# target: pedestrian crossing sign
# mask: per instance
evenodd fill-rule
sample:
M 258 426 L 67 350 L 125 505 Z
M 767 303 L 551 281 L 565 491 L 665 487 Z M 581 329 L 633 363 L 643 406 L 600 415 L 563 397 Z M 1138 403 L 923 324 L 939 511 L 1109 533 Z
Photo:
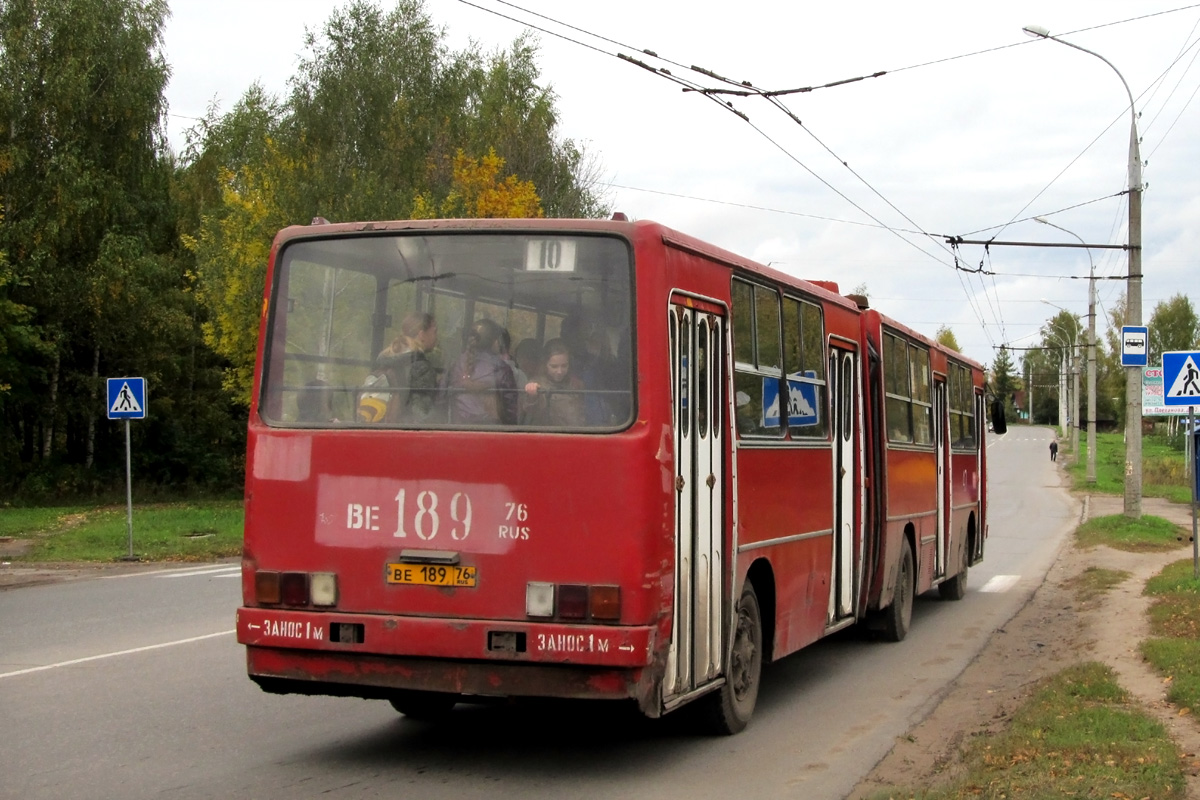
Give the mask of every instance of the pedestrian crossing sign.
M 109 419 L 143 419 L 146 415 L 145 379 L 141 377 L 107 378 L 107 415 Z
M 1163 366 L 1164 406 L 1200 406 L 1200 352 L 1179 351 L 1162 353 Z

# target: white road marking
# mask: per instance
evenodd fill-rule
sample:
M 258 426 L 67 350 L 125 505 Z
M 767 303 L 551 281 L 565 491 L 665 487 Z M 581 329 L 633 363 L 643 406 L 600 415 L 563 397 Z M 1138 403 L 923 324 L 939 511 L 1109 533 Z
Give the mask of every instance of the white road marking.
M 162 579 L 183 578 L 197 576 L 208 576 L 229 577 L 240 574 L 241 569 L 240 565 L 233 565 L 201 570 L 182 572 L 173 572 L 156 575 L 155 578 Z
M 230 630 L 210 634 L 120 651 L 81 658 L 4 673 L 0 673 L 0 679 L 38 672 L 78 664 L 126 655 L 134 654 L 233 634 L 235 630 Z
M 998 575 L 993 577 L 988 581 L 979 590 L 980 592 L 999 593 L 1004 592 L 1012 588 L 1020 579 L 1021 575 Z
M 204 573 L 218 569 L 240 569 L 240 564 L 215 566 L 210 563 L 199 567 L 177 568 L 130 572 L 114 575 L 100 576 L 101 579 L 122 579 L 149 576 L 157 576 L 174 574 L 185 575 L 197 573 Z

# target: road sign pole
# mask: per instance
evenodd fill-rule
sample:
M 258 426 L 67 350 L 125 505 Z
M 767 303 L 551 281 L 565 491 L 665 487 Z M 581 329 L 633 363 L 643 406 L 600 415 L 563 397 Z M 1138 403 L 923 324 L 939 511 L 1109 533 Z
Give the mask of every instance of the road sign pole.
M 136 561 L 133 550 L 131 467 L 131 436 L 129 423 L 131 419 L 144 419 L 146 415 L 147 398 L 145 388 L 145 379 L 141 377 L 107 378 L 107 415 L 109 419 L 120 419 L 125 421 L 125 460 L 127 507 L 127 525 L 128 553 L 122 560 Z
M 1198 527 L 1197 522 L 1197 501 L 1198 485 L 1200 481 L 1200 447 L 1196 447 L 1196 433 L 1195 406 L 1189 406 L 1188 418 L 1189 422 L 1189 428 L 1188 435 L 1192 440 L 1192 530 L 1193 558 L 1193 579 L 1200 579 L 1200 542 L 1197 538 Z
M 132 502 L 131 485 L 131 453 L 130 422 L 127 418 L 124 422 L 125 428 L 125 464 L 127 491 L 127 525 L 128 553 L 125 560 L 136 560 L 133 551 Z

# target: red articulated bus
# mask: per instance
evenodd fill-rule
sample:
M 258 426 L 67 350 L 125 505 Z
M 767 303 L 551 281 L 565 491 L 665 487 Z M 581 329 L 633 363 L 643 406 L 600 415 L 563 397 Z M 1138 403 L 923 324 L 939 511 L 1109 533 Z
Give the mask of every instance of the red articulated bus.
M 834 283 L 800 281 L 654 223 L 582 220 L 439 220 L 296 226 L 278 234 L 271 253 L 249 427 L 242 606 L 236 623 L 251 678 L 268 692 L 380 698 L 414 718 L 445 714 L 459 701 L 501 696 L 631 700 L 653 718 L 697 700 L 716 732 L 744 729 L 756 704 L 762 665 L 859 622 L 898 642 L 908 631 L 915 597 L 936 586 L 947 599 L 963 598 L 969 566 L 981 560 L 987 533 L 982 367 L 839 293 Z

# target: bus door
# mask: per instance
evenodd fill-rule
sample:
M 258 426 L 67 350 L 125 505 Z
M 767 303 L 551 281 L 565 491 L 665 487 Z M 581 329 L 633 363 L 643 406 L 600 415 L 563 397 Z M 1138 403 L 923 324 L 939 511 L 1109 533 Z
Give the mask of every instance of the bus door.
M 836 347 L 831 349 L 829 377 L 831 425 L 833 439 L 834 507 L 833 575 L 828 616 L 831 625 L 855 615 L 856 580 L 861 574 L 861 569 L 856 569 L 856 519 L 861 519 L 861 508 L 856 508 L 857 486 L 863 485 L 859 470 L 863 469 L 863 459 L 859 453 L 860 409 L 860 388 L 856 352 Z
M 936 453 L 936 477 L 937 537 L 934 573 L 936 578 L 945 575 L 949 531 L 950 527 L 947 520 L 949 512 L 949 502 L 947 482 L 949 457 L 947 391 L 945 379 L 935 375 L 934 396 L 934 438 Z
M 724 562 L 724 439 L 722 407 L 725 377 L 722 316 L 718 306 L 704 302 L 705 310 L 673 304 L 670 308 L 673 420 L 676 474 L 675 583 L 672 636 L 664 685 L 664 700 L 683 695 L 717 678 L 722 673 L 724 630 L 723 586 Z

